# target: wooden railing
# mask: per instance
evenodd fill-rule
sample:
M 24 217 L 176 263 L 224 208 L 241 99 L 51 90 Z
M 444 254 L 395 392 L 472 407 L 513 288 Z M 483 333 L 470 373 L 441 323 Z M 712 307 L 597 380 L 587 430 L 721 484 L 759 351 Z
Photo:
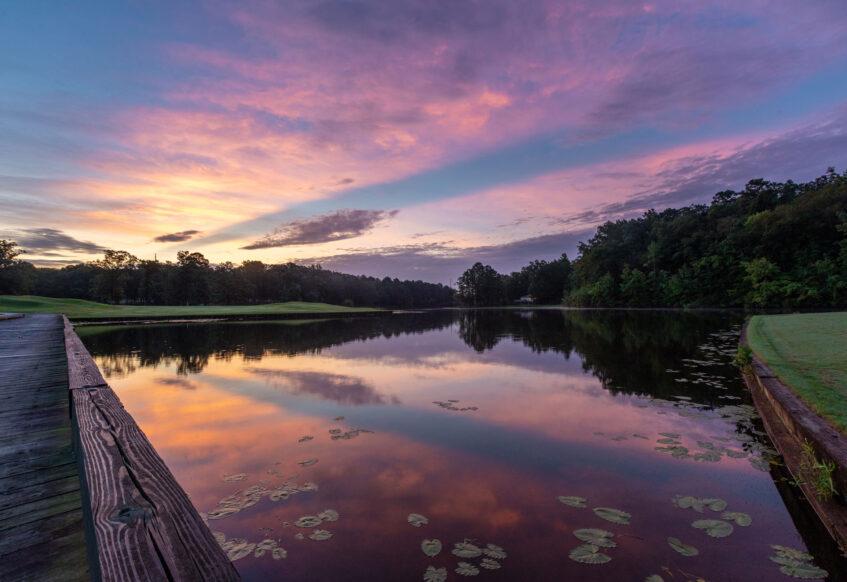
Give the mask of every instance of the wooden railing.
M 80 470 L 87 499 L 87 523 L 96 577 L 106 581 L 223 581 L 240 580 L 237 572 L 166 465 L 105 380 L 71 325 L 65 317 L 65 344 L 67 353 L 71 411 L 76 432 Z

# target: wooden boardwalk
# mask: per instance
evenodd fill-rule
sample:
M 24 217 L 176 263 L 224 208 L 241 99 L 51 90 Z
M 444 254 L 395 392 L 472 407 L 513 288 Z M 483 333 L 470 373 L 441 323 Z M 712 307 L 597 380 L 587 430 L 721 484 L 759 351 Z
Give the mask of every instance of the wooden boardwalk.
M 0 319 L 0 580 L 44 580 L 57 581 L 90 579 L 90 567 L 87 559 L 82 496 L 69 409 L 68 378 L 63 319 L 60 315 L 29 315 L 21 318 Z
M 14 318 L 0 317 L 0 581 L 63 581 L 90 580 L 110 582 L 165 581 L 238 581 L 238 574 L 185 493 L 104 378 L 66 317 L 46 314 Z

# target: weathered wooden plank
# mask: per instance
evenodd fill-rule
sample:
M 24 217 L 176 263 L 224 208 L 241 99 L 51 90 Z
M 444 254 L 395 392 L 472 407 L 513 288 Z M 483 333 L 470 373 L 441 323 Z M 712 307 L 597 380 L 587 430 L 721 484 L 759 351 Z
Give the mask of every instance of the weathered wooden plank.
M 57 495 L 74 491 L 79 491 L 80 487 L 80 482 L 76 475 L 31 485 L 25 488 L 18 488 L 6 493 L 0 494 L 0 509 L 17 506 Z
M 72 511 L 81 507 L 81 493 L 79 489 L 67 492 L 0 509 L 0 532 L 8 529 Z
M 66 318 L 65 319 L 65 346 L 68 364 L 68 377 L 70 390 L 98 386 L 105 386 L 106 382 L 90 355 Z
M 75 462 L 68 462 L 63 464 L 56 464 L 45 467 L 0 478 L 0 493 L 8 493 L 32 485 L 43 483 L 70 476 L 77 475 L 77 467 Z
M 0 538 L 0 558 L 11 555 L 25 554 L 27 549 L 40 546 L 46 546 L 67 534 L 71 534 L 82 531 L 82 509 L 78 508 L 71 511 L 56 515 L 33 524 L 29 523 L 5 530 Z
M 100 574 L 103 580 L 239 580 L 238 574 L 161 458 L 100 374 L 82 343 L 65 319 L 65 333 L 69 367 L 69 387 L 82 455 L 87 495 L 90 503 L 90 516 L 96 540 Z
M 63 319 L 56 315 L 28 315 L 20 319 L 0 321 L 0 580 L 66 580 L 81 581 L 90 579 L 85 543 L 79 473 L 73 449 L 68 392 Z
M 17 554 L 11 559 L 7 558 L 0 560 L 0 580 L 7 582 L 29 582 L 38 581 L 63 582 L 74 582 L 80 580 L 80 572 L 85 572 L 88 566 L 85 554 L 78 552 L 78 548 L 85 545 L 85 533 L 81 530 L 58 538 L 45 547 Z

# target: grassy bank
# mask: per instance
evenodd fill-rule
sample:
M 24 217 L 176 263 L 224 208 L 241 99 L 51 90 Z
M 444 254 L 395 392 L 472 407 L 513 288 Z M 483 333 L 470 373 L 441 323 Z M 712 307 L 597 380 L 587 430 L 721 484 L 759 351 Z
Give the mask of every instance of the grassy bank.
M 62 299 L 34 296 L 0 296 L 0 312 L 31 313 L 63 313 L 71 319 L 104 318 L 132 319 L 136 318 L 191 317 L 278 316 L 282 315 L 303 314 L 358 313 L 376 311 L 369 308 L 353 308 L 322 303 L 292 302 L 257 305 L 231 306 L 141 306 L 111 305 L 76 299 Z
M 748 341 L 752 349 L 774 372 L 784 383 L 792 388 L 813 410 L 830 421 L 843 432 L 847 433 L 847 312 L 756 316 L 751 319 L 748 328 Z

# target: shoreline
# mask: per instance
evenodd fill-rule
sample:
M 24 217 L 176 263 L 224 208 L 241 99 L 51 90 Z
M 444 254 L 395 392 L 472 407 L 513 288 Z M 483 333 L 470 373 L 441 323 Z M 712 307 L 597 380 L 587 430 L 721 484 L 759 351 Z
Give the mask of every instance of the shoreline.
M 786 467 L 802 491 L 807 501 L 823 525 L 843 552 L 847 554 L 847 506 L 843 502 L 847 487 L 847 438 L 827 421 L 812 410 L 786 385 L 773 372 L 755 353 L 751 353 L 752 363 L 742 374 L 769 436 L 784 459 Z M 812 448 L 817 459 L 833 463 L 835 467 L 832 477 L 838 495 L 822 499 L 807 479 L 807 471 L 802 470 L 805 459 L 804 445 Z M 747 324 L 744 325 L 739 345 L 750 347 L 747 341 Z

